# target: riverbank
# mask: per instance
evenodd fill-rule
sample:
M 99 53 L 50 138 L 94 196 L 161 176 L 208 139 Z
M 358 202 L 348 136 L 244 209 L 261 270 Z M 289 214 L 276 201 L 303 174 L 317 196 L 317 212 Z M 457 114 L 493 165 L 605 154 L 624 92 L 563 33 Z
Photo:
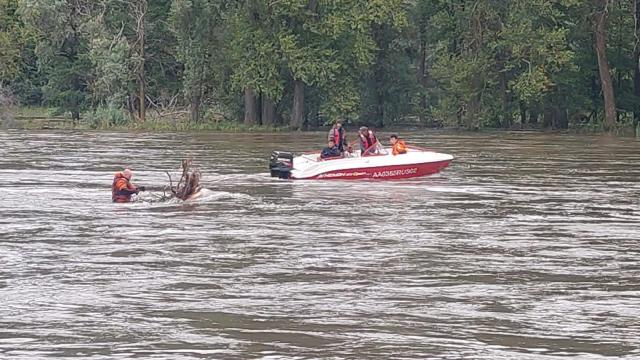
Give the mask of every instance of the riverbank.
M 182 114 L 173 117 L 149 115 L 146 122 L 129 122 L 119 116 L 115 119 L 108 114 L 101 117 L 94 114 L 87 114 L 78 121 L 74 121 L 68 114 L 58 114 L 53 109 L 34 107 L 25 107 L 14 110 L 0 125 L 4 129 L 43 130 L 68 130 L 115 131 L 136 132 L 140 131 L 155 132 L 196 132 L 200 131 L 223 132 L 278 132 L 289 131 L 289 127 L 283 127 L 256 125 L 248 125 L 237 122 L 228 121 L 221 118 L 215 121 L 210 120 L 197 123 L 190 122 L 188 118 Z
M 130 132 L 192 132 L 271 133 L 295 131 L 288 126 L 247 125 L 240 122 L 225 120 L 221 117 L 216 120 L 208 120 L 197 123 L 190 122 L 184 114 L 170 118 L 165 116 L 159 117 L 149 116 L 147 121 L 143 122 L 109 121 L 108 114 L 103 118 L 96 118 L 95 114 L 88 115 L 75 122 L 66 114 L 58 114 L 53 109 L 45 108 L 24 107 L 17 109 L 8 117 L 0 122 L 1 129 L 46 130 L 103 131 Z M 508 129 L 500 128 L 485 128 L 472 130 L 455 127 L 428 127 L 416 121 L 409 121 L 385 126 L 384 130 L 390 132 L 402 132 L 427 130 L 451 132 L 489 132 L 522 131 L 577 134 L 578 135 L 591 135 L 606 134 L 601 125 L 585 124 L 575 125 L 567 129 L 559 129 L 543 128 L 539 126 L 523 125 L 518 123 Z M 640 137 L 640 128 L 634 129 L 632 124 L 620 124 L 612 131 L 614 135 L 626 137 Z M 322 131 L 328 129 L 328 126 L 308 126 L 302 131 Z M 359 124 L 348 124 L 346 128 L 357 127 Z

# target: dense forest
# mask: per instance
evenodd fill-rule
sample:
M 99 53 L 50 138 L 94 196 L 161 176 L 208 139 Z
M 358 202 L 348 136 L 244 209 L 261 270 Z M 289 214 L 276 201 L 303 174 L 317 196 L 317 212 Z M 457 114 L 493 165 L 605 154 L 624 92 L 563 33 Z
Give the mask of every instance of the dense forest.
M 640 117 L 640 0 L 198 0 L 0 0 L 0 97 L 4 103 L 55 108 L 85 122 L 107 121 L 111 125 L 139 124 L 153 118 L 180 118 L 193 123 L 232 121 L 249 125 L 282 126 L 298 129 L 328 124 L 338 118 L 378 126 L 407 123 L 472 129 L 489 128 L 553 128 L 584 127 L 612 131 L 623 128 L 637 128 Z

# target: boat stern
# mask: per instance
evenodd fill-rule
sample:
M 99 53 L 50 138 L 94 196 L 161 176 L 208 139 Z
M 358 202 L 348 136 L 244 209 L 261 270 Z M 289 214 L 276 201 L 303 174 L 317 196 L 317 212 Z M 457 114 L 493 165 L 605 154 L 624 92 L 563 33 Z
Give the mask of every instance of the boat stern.
M 271 177 L 277 177 L 281 179 L 287 179 L 291 177 L 291 171 L 293 167 L 293 153 L 289 152 L 281 151 L 273 151 L 270 158 L 269 168 Z

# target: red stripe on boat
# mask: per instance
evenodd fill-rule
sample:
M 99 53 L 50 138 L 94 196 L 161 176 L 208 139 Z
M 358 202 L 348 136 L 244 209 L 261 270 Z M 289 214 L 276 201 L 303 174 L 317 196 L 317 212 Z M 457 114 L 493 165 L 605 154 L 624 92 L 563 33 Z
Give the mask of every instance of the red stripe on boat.
M 366 168 L 359 168 L 344 170 L 337 170 L 324 173 L 311 177 L 301 179 L 346 180 L 357 180 L 362 179 L 383 180 L 401 179 L 425 176 L 437 173 L 442 169 L 448 166 L 451 160 L 444 161 L 416 164 L 382 166 Z

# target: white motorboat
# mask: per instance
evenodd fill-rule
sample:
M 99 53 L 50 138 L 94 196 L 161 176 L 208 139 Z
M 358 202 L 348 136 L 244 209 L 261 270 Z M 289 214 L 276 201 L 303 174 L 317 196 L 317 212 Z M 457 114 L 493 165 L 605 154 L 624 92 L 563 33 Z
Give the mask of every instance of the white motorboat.
M 344 153 L 341 157 L 322 159 L 319 152 L 307 153 L 297 156 L 290 152 L 274 151 L 271 156 L 270 167 L 271 176 L 286 179 L 318 179 L 327 180 L 331 179 L 350 180 L 370 179 L 385 180 L 400 179 L 432 175 L 447 167 L 454 157 L 448 154 L 440 153 L 426 149 L 412 146 L 408 146 L 408 150 L 406 154 L 393 155 L 391 148 L 383 147 L 377 144 L 377 148 L 364 155 L 359 150 Z

